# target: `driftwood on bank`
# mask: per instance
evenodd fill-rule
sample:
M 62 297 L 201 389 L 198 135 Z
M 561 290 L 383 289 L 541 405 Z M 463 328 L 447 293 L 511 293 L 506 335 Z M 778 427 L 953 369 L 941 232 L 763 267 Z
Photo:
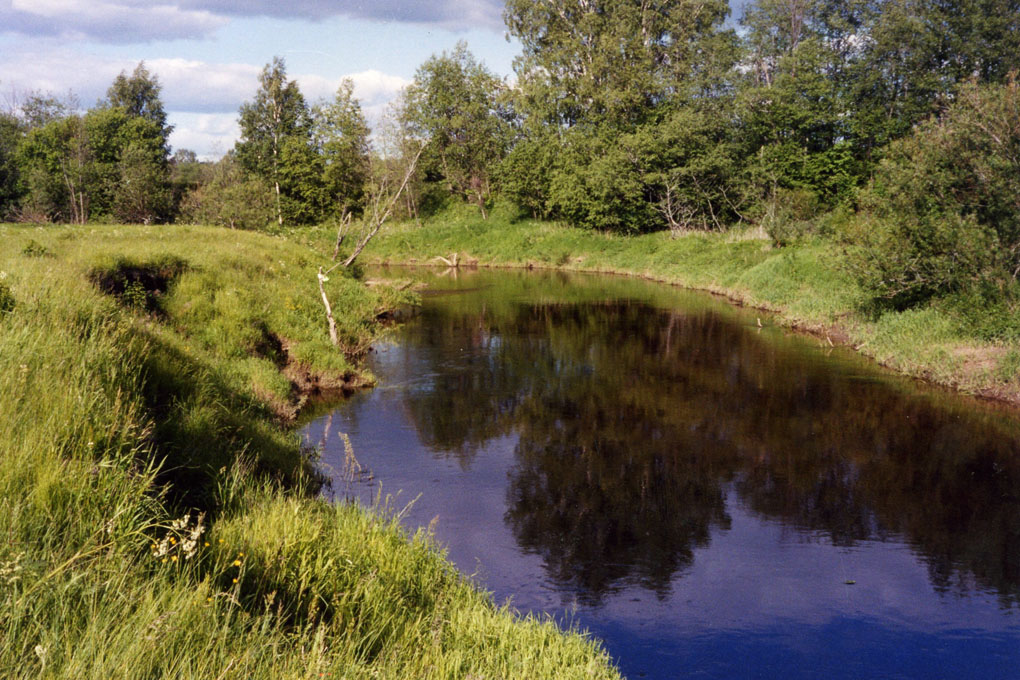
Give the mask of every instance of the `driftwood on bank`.
M 459 254 L 455 252 L 451 254 L 450 259 L 442 256 L 437 256 L 432 260 L 437 260 L 443 263 L 447 266 L 453 268 L 459 268 Z
M 329 331 L 331 343 L 335 346 L 339 345 L 335 319 L 332 313 L 332 309 L 327 295 L 325 291 L 324 284 L 328 279 L 321 265 L 318 270 L 318 283 L 329 326 Z

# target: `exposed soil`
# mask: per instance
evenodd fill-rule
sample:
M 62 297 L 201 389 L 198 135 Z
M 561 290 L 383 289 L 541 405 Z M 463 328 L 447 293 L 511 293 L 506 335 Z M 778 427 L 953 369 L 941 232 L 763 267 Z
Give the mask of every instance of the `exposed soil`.
M 97 268 L 92 270 L 89 275 L 90 280 L 102 291 L 117 298 L 120 302 L 128 306 L 138 308 L 158 316 L 162 315 L 161 302 L 175 280 L 188 269 L 188 263 L 181 259 L 172 257 L 167 257 L 151 262 L 137 263 L 119 259 L 111 268 Z
M 273 360 L 281 372 L 291 383 L 289 399 L 285 401 L 274 394 L 259 393 L 258 395 L 273 411 L 281 422 L 290 423 L 296 420 L 303 407 L 311 400 L 333 400 L 348 397 L 356 391 L 373 385 L 374 381 L 356 372 L 333 373 L 315 370 L 293 359 L 290 352 L 291 342 L 284 338 L 280 338 L 263 327 L 263 341 L 255 348 L 255 353 L 259 356 Z

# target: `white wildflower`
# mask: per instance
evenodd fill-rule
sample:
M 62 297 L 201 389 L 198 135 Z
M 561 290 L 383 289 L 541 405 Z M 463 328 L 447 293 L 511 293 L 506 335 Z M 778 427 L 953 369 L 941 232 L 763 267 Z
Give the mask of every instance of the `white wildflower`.
M 196 555 L 200 544 L 200 540 L 206 529 L 204 522 L 204 513 L 200 513 L 195 520 L 194 526 L 191 526 L 190 513 L 182 518 L 172 521 L 168 533 L 157 543 L 152 543 L 152 556 L 165 562 L 168 558 L 175 563 L 178 559 L 177 552 L 186 559 L 190 559 Z
M 0 566 L 0 580 L 10 586 L 19 580 L 24 567 L 22 563 L 25 553 L 22 552 L 14 556 L 13 560 L 3 562 Z

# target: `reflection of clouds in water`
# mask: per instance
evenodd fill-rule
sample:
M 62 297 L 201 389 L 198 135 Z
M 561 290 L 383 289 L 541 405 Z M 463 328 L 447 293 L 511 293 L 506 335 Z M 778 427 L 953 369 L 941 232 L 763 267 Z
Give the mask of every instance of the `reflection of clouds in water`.
M 835 547 L 823 537 L 793 531 L 779 523 L 752 515 L 739 504 L 730 504 L 731 529 L 714 534 L 710 547 L 697 551 L 691 568 L 673 583 L 674 595 L 669 602 L 657 603 L 654 597 L 632 588 L 607 601 L 599 616 L 620 623 L 636 624 L 654 618 L 656 628 L 694 636 L 706 630 L 752 630 L 772 627 L 783 621 L 795 626 L 823 626 L 838 618 L 857 617 L 882 621 L 885 626 L 932 633 L 972 628 L 994 631 L 1015 631 L 1017 622 L 1003 616 L 992 593 L 973 593 L 969 598 L 945 597 L 927 585 L 927 569 L 910 549 L 900 543 L 866 542 L 850 549 Z

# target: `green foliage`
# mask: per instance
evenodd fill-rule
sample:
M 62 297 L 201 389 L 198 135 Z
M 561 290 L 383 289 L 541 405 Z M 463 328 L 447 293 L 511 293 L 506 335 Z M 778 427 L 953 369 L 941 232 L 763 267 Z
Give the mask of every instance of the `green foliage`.
M 170 213 L 176 220 L 181 218 L 185 198 L 189 193 L 197 190 L 212 179 L 214 164 L 207 162 L 200 162 L 195 152 L 188 149 L 177 149 L 168 163 L 169 167 Z
M 818 196 L 808 189 L 777 189 L 764 208 L 765 212 L 759 220 L 775 246 L 780 247 L 789 245 L 813 231 L 813 220 L 818 216 Z
M 180 208 L 180 220 L 187 223 L 225 226 L 234 229 L 257 230 L 266 229 L 276 215 L 276 206 L 273 197 L 273 187 L 259 177 L 246 177 L 241 171 L 233 157 L 229 155 L 209 169 L 211 178 L 195 187 L 183 197 Z
M 625 128 L 644 121 L 656 104 L 674 96 L 683 99 L 717 77 L 711 58 L 732 38 L 732 33 L 717 33 L 729 10 L 727 3 L 719 0 L 704 2 L 681 0 L 657 3 L 640 3 L 629 0 L 602 0 L 585 4 L 566 1 L 509 0 L 503 15 L 510 33 L 522 43 L 523 53 L 514 62 L 522 97 L 520 109 L 528 117 L 554 128 L 571 127 L 582 123 L 597 127 L 602 124 Z
M 518 78 L 514 107 L 524 120 L 522 137 L 501 169 L 500 184 L 520 206 L 534 215 L 562 218 L 574 225 L 629 234 L 670 227 L 680 230 L 711 225 L 714 229 L 733 215 L 729 207 L 722 209 L 729 180 L 730 151 L 725 127 L 730 119 L 725 83 L 735 59 L 735 34 L 721 27 L 728 10 L 725 2 L 696 3 L 681 1 L 652 4 L 618 0 L 579 5 L 563 2 L 544 3 L 523 0 L 508 2 L 505 17 L 511 33 L 521 40 L 525 53 L 514 62 Z
M 1020 272 L 1020 88 L 1014 80 L 1002 86 L 966 85 L 939 119 L 921 125 L 913 135 L 891 145 L 871 184 L 861 198 L 861 214 L 849 235 L 852 269 L 876 302 L 901 309 L 956 291 L 979 291 L 992 297 L 1005 293 Z
M 150 141 L 136 141 L 130 143 L 123 149 L 117 166 L 118 174 L 112 207 L 113 213 L 119 221 L 129 223 L 149 223 L 166 219 L 170 214 L 172 196 L 168 178 L 167 165 L 158 148 Z
M 23 127 L 21 123 L 15 116 L 5 113 L 0 113 L 0 218 L 15 211 L 17 201 L 20 197 L 20 169 L 17 162 L 17 149 L 23 135 Z
M 313 146 L 321 157 L 323 189 L 328 204 L 325 208 L 325 214 L 349 212 L 358 216 L 364 208 L 365 186 L 370 174 L 370 131 L 358 101 L 353 95 L 353 82 L 346 78 L 338 89 L 333 101 L 316 106 L 312 112 L 312 134 Z
M 112 216 L 135 221 L 160 221 L 167 217 L 169 202 L 167 165 L 162 129 L 148 118 L 130 116 L 124 108 L 95 108 L 83 116 L 75 115 L 55 120 L 31 131 L 19 148 L 19 161 L 26 189 L 25 206 L 30 212 L 43 215 L 52 220 L 83 224 L 93 216 Z
M 10 286 L 2 280 L 0 280 L 0 318 L 13 310 L 16 305 L 16 301 Z
M 47 94 L 31 93 L 18 105 L 20 122 L 29 130 L 36 129 L 54 121 L 66 117 L 71 114 L 76 107 L 76 102 L 72 96 L 62 99 Z
M 51 257 L 52 255 L 48 248 L 34 240 L 29 240 L 27 244 L 22 248 L 21 253 L 27 257 Z
M 410 133 L 415 137 L 428 142 L 421 164 L 427 179 L 443 183 L 452 194 L 476 204 L 484 216 L 492 191 L 492 177 L 509 147 L 511 133 L 509 113 L 501 103 L 502 82 L 474 58 L 462 41 L 449 53 L 431 57 L 417 70 L 414 82 L 406 89 L 403 116 Z
M 557 163 L 559 139 L 552 133 L 544 128 L 530 136 L 519 140 L 500 164 L 495 177 L 499 192 L 536 219 L 549 217 L 551 213 L 550 194 L 551 178 Z
M 935 2 L 931 0 L 895 0 L 874 5 L 862 14 L 869 38 L 847 70 L 853 114 L 849 119 L 856 145 L 865 153 L 881 156 L 881 148 L 891 141 L 909 134 L 913 126 L 936 112 L 941 99 L 971 78 L 988 83 L 1003 83 L 1010 72 L 1020 67 L 1020 6 L 1008 0 L 965 0 L 954 2 Z
M 618 134 L 613 128 L 603 128 L 596 133 L 576 128 L 564 134 L 564 147 L 551 160 L 548 205 L 552 212 L 574 225 L 625 233 L 637 233 L 668 228 L 676 234 L 692 230 L 723 229 L 737 218 L 743 190 L 738 182 L 739 162 L 725 110 L 710 106 L 703 110 L 690 105 L 665 114 L 661 120 L 644 124 L 629 134 Z

